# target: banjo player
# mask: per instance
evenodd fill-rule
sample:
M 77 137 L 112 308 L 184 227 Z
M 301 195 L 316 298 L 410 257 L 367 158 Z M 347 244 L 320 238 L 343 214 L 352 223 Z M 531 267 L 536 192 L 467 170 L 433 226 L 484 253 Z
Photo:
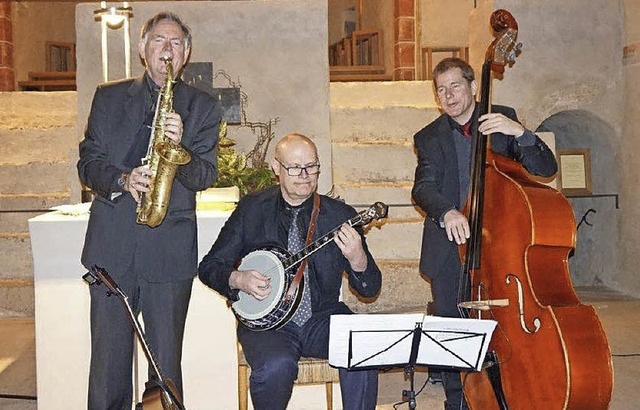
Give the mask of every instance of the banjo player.
M 274 296 L 277 290 L 272 276 L 256 269 L 238 270 L 237 263 L 249 253 L 267 245 L 275 245 L 296 253 L 305 242 L 335 230 L 330 243 L 308 257 L 295 308 L 287 321 L 262 331 L 257 331 L 238 321 L 237 335 L 251 369 L 250 388 L 253 405 L 257 410 L 270 409 L 286 409 L 298 371 L 297 363 L 300 357 L 328 358 L 329 320 L 331 315 L 352 313 L 347 305 L 339 301 L 343 272 L 347 273 L 350 287 L 365 298 L 376 297 L 381 287 L 381 273 L 367 247 L 362 228 L 353 226 L 344 222 L 357 215 L 352 207 L 332 198 L 316 193 L 320 168 L 317 148 L 311 139 L 301 134 L 288 134 L 277 143 L 271 165 L 279 181 L 279 185 L 243 197 L 225 224 L 212 247 L 199 266 L 199 277 L 201 281 L 231 301 L 237 301 L 241 293 L 258 303 Z M 353 370 L 339 369 L 343 408 L 347 410 L 374 410 L 376 405 L 378 380 L 377 370 Z M 311 224 L 314 202 L 319 202 L 316 222 Z M 314 238 L 306 238 L 310 225 L 315 225 Z

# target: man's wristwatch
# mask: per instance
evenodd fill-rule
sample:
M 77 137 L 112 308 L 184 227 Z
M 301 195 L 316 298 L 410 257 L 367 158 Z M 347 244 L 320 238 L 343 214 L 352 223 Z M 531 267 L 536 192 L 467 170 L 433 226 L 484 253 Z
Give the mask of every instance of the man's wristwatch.
M 129 175 L 129 173 L 125 173 L 127 172 L 121 174 L 117 181 L 118 187 L 123 191 L 126 189 L 124 188 L 127 182 Z

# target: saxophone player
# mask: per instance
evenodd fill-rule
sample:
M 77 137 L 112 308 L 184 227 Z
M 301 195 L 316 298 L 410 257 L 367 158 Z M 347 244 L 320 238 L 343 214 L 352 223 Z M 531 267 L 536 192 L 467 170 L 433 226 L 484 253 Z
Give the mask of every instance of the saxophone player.
M 130 300 L 133 310 L 142 314 L 147 339 L 163 376 L 173 381 L 182 397 L 181 353 L 185 322 L 193 279 L 197 270 L 196 206 L 196 192 L 211 187 L 217 176 L 216 149 L 221 110 L 213 97 L 182 82 L 179 76 L 189 56 L 191 48 L 191 31 L 176 14 L 164 12 L 151 17 L 142 28 L 138 49 L 145 66 L 142 77 L 101 84 L 96 89 L 83 141 L 79 145 L 80 158 L 77 165 L 80 180 L 95 193 L 84 245 L 81 263 L 88 268 L 97 265 L 107 270 Z M 107 296 L 104 287 L 90 287 L 91 307 L 91 359 L 89 379 L 88 409 L 130 409 L 132 401 L 132 381 L 133 330 L 121 305 Z M 186 164 L 178 166 L 168 204 L 168 211 L 162 223 L 154 228 L 136 222 L 136 210 L 143 198 L 152 190 L 154 171 L 140 161 L 147 153 L 153 127 L 162 126 L 164 137 L 187 152 L 190 159 Z M 167 61 L 171 61 L 175 78 L 171 82 L 172 111 L 163 113 L 160 124 L 154 124 L 161 90 L 167 76 Z

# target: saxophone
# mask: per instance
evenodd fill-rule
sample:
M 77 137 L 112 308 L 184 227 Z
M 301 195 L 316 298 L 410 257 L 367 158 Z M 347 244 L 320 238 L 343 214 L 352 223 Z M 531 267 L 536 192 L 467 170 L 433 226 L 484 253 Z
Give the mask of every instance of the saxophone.
M 167 69 L 166 79 L 160 91 L 154 116 L 152 132 L 146 156 L 142 160 L 142 165 L 148 165 L 151 171 L 150 191 L 144 194 L 139 205 L 136 210 L 137 214 L 137 223 L 146 225 L 153 228 L 161 224 L 166 215 L 172 191 L 173 183 L 178 166 L 186 164 L 191 161 L 191 156 L 180 144 L 176 144 L 165 136 L 164 125 L 167 113 L 173 112 L 172 102 L 173 98 L 173 69 L 171 57 L 162 57 Z

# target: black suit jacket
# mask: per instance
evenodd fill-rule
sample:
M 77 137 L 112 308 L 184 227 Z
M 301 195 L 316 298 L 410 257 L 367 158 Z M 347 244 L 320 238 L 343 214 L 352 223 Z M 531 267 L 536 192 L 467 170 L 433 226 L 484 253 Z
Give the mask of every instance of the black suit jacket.
M 460 196 L 458 162 L 455 145 L 452 135 L 453 130 L 447 115 L 443 114 L 431 123 L 414 135 L 414 145 L 418 160 L 412 192 L 413 201 L 427 213 L 424 224 L 420 265 L 420 270 L 428 276 L 434 278 L 442 274 L 444 262 L 451 252 L 458 252 L 455 243 L 448 240 L 445 230 L 440 227 L 440 220 L 446 212 L 454 208 L 460 210 L 464 204 L 460 204 Z M 514 137 L 497 133 L 491 135 L 491 148 L 496 153 L 521 162 L 526 170 L 534 175 L 551 176 L 558 170 L 554 155 L 543 141 L 537 135 L 533 146 L 520 146 Z M 516 111 L 509 107 L 495 105 L 490 112 L 499 113 L 517 121 Z M 477 113 L 473 121 L 472 129 L 477 129 Z
M 276 245 L 286 249 L 288 245 L 279 233 L 278 216 L 285 209 L 279 186 L 275 186 L 258 193 L 244 196 L 225 224 L 208 254 L 204 257 L 199 266 L 199 277 L 205 284 L 231 300 L 238 300 L 238 291 L 229 288 L 229 277 L 243 256 L 250 252 L 266 245 Z M 335 243 L 331 242 L 310 256 L 308 261 L 312 300 L 312 309 L 314 314 L 336 308 L 339 299 L 343 272 L 347 272 L 349 283 L 354 290 L 364 297 L 374 297 L 381 289 L 381 273 L 367 247 L 361 228 L 357 228 L 363 238 L 363 245 L 368 259 L 367 270 L 357 273 L 351 269 L 348 261 L 343 255 Z M 323 236 L 357 214 L 353 208 L 339 201 L 321 195 L 321 203 L 314 240 Z M 306 232 L 310 218 L 311 207 L 305 207 L 299 217 Z
M 116 181 L 122 173 L 132 170 L 125 163 L 125 159 L 147 114 L 149 99 L 144 77 L 99 85 L 95 92 L 84 138 L 79 147 L 80 157 L 77 167 L 81 181 L 97 194 L 92 204 L 81 262 L 86 268 L 96 264 L 107 269 L 116 280 L 125 273 L 134 257 L 148 280 L 155 282 L 166 282 L 194 278 L 197 266 L 197 246 L 195 200 L 196 191 L 210 187 L 217 177 L 217 156 L 216 149 L 221 110 L 213 97 L 180 81 L 174 86 L 173 109 L 181 116 L 184 126 L 182 145 L 192 154 L 192 161 L 178 169 L 166 218 L 160 226 L 152 228 L 136 224 L 136 203 L 127 191 L 112 199 L 112 194 L 120 192 Z

